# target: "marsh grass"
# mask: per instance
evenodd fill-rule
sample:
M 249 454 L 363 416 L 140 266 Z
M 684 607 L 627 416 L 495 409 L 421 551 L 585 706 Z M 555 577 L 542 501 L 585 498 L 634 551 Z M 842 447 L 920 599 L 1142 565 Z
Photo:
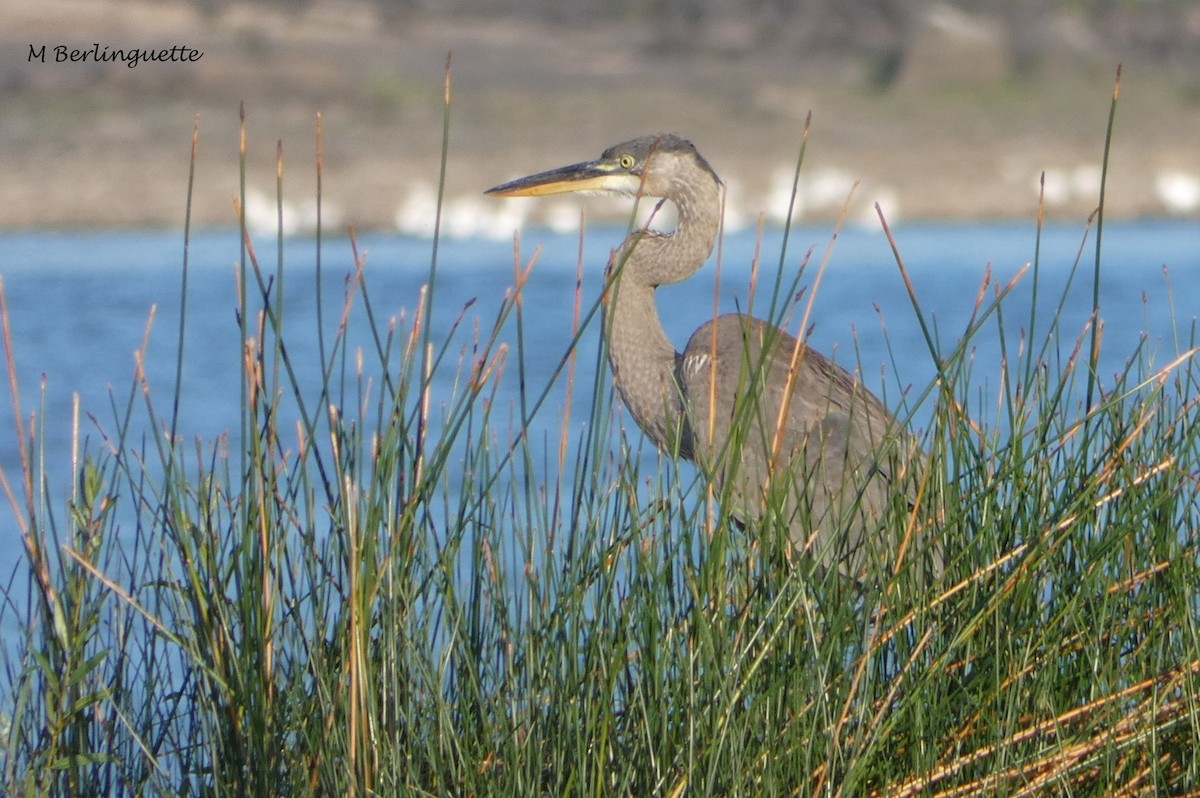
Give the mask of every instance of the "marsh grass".
M 3 649 L 2 781 L 10 795 L 1181 795 L 1200 782 L 1200 659 L 1197 544 L 1200 459 L 1194 326 L 1179 326 L 1173 352 L 1161 360 L 1147 342 L 1111 380 L 1096 372 L 1103 317 L 1076 331 L 1008 300 L 1013 285 L 982 284 L 969 327 L 943 334 L 923 311 L 902 259 L 902 235 L 892 240 L 938 375 L 930 386 L 898 396 L 901 413 L 931 418 L 922 440 L 935 468 L 924 487 L 951 559 L 944 580 L 924 589 L 900 573 L 878 572 L 866 592 L 783 565 L 723 516 L 703 481 L 662 458 L 648 467 L 638 432 L 624 425 L 607 380 L 577 396 L 579 370 L 605 371 L 603 353 L 569 343 L 549 386 L 527 384 L 525 358 L 547 344 L 527 339 L 522 289 L 534 261 L 516 252 L 514 285 L 492 320 L 455 319 L 451 335 L 435 339 L 436 247 L 425 292 L 406 316 L 378 319 L 361 255 L 330 328 L 320 310 L 321 385 L 299 384 L 279 303 L 286 263 L 265 266 L 244 229 L 241 289 L 243 415 L 239 437 L 189 443 L 178 436 L 179 382 L 165 405 L 143 373 L 76 454 L 71 497 L 60 507 L 41 464 L 41 437 L 20 404 L 12 358 L 20 347 L 0 306 L 23 470 L 2 483 L 22 532 L 28 580 L 13 580 L 2 610 L 20 631 Z M 537 440 L 529 431 L 560 387 L 567 397 L 558 438 Z M 975 363 L 971 341 L 993 335 L 1007 344 L 1001 363 Z M 782 260 L 771 318 L 789 317 L 794 286 Z M 374 333 L 366 349 L 350 348 L 346 321 L 361 313 Z M 1089 229 L 1093 286 L 1100 284 L 1103 213 Z M 597 306 L 576 289 L 576 329 L 596 323 Z M 522 385 L 515 408 L 497 399 L 503 379 Z M 453 390 L 434 396 L 435 376 L 452 376 Z M 180 314 L 180 364 L 187 345 L 186 313 Z M 182 308 L 187 309 L 187 237 L 185 232 Z M 1020 279 L 1038 284 L 1038 255 Z

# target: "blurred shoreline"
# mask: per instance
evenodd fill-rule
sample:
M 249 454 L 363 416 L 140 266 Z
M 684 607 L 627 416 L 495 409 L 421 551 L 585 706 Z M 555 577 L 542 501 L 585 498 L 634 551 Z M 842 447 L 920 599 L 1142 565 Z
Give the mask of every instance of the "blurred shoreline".
M 1034 218 L 1042 174 L 1048 217 L 1083 220 L 1095 206 L 1115 67 L 1124 62 L 1106 199 L 1111 217 L 1200 217 L 1200 96 L 1142 56 L 1100 51 L 1049 74 L 1013 78 L 978 37 L 959 49 L 955 34 L 932 25 L 925 60 L 909 58 L 909 74 L 885 91 L 871 86 L 854 59 L 801 53 L 785 45 L 758 48 L 733 28 L 686 52 L 663 52 L 653 32 L 636 23 L 569 26 L 531 21 L 413 14 L 385 22 L 362 3 L 315 2 L 300 12 L 236 3 L 208 12 L 186 3 L 53 0 L 32 9 L 15 0 L 0 0 L 6 20 L 2 41 L 0 154 L 7 172 L 0 189 L 0 228 L 176 227 L 183 223 L 193 126 L 200 130 L 192 218 L 194 225 L 232 225 L 238 188 L 239 104 L 247 119 L 247 213 L 270 223 L 276 215 L 276 144 L 282 141 L 285 221 L 297 233 L 314 222 L 316 122 L 319 113 L 324 137 L 323 224 L 422 233 L 432 222 L 442 138 L 443 80 L 447 53 L 453 53 L 450 143 L 443 224 L 451 235 L 508 235 L 520 224 L 578 225 L 580 202 L 506 204 L 481 197 L 483 189 L 518 175 L 592 157 L 616 141 L 660 129 L 691 137 L 727 182 L 731 226 L 754 226 L 761 212 L 771 223 L 786 209 L 806 118 L 813 115 L 798 192 L 801 220 L 834 219 L 853 191 L 849 217 L 871 223 L 877 202 L 891 221 Z M 91 50 L 194 48 L 204 54 L 194 60 L 55 62 L 55 47 Z M 621 217 L 628 205 L 587 202 L 589 218 Z

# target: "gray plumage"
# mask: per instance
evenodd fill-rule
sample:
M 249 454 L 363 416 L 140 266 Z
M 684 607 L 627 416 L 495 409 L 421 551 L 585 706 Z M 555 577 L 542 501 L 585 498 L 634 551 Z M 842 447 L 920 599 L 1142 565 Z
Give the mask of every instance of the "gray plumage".
M 606 272 L 604 327 L 616 387 L 638 425 L 661 450 L 693 460 L 709 475 L 728 513 L 753 531 L 786 528 L 793 549 L 809 555 L 818 564 L 859 580 L 870 557 L 890 567 L 900 541 L 880 539 L 884 530 L 899 526 L 884 520 L 890 507 L 903 509 L 916 502 L 913 468 L 925 462 L 918 448 L 883 405 L 849 373 L 783 331 L 748 316 L 730 313 L 709 321 L 694 333 L 682 354 L 677 353 L 662 327 L 655 301 L 656 288 L 685 280 L 701 268 L 712 251 L 721 216 L 720 180 L 689 140 L 661 133 L 610 147 L 599 159 L 534 175 L 491 189 L 488 193 L 504 196 L 526 196 L 571 191 L 594 191 L 665 198 L 675 204 L 679 223 L 670 234 L 637 229 L 612 253 Z M 932 573 L 941 573 L 941 556 L 933 556 Z

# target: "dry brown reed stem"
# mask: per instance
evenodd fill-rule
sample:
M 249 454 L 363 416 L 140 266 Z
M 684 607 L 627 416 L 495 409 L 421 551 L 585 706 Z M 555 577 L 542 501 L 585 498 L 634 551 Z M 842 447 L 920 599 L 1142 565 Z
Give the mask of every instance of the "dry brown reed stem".
M 3 277 L 0 277 L 0 321 L 2 325 L 10 392 L 13 404 L 15 434 L 21 467 L 25 497 L 24 512 L 4 473 L 0 471 L 0 478 L 17 521 L 22 531 L 22 540 L 37 582 L 42 592 L 43 609 L 48 613 L 57 601 L 37 531 L 33 528 L 37 517 L 34 486 L 34 471 L 30 459 L 29 443 L 34 439 L 33 428 L 37 420 L 31 420 L 30 438 L 27 438 L 22 407 L 20 397 L 7 297 Z
M 874 796 L 900 798 L 927 793 L 943 798 L 975 798 L 1002 793 L 1016 795 L 1036 795 L 1051 782 L 1072 778 L 1075 788 L 1095 782 L 1098 766 L 1089 766 L 1089 760 L 1102 751 L 1116 749 L 1126 751 L 1125 761 L 1142 761 L 1148 751 L 1139 748 L 1137 744 L 1179 722 L 1189 713 L 1195 713 L 1194 696 L 1188 694 L 1184 682 L 1200 673 L 1200 661 L 1194 661 L 1156 677 L 1122 689 L 1084 705 L 1020 729 L 999 742 L 956 757 L 929 774 L 904 783 L 895 788 L 875 791 Z M 1043 738 L 1048 746 L 1056 739 L 1065 739 L 1068 729 L 1088 721 L 1109 705 L 1148 691 L 1146 696 L 1112 726 L 1101 725 L 1090 738 L 968 783 L 940 792 L 930 792 L 936 784 L 1000 754 L 1015 746 Z M 1175 698 L 1162 702 L 1161 695 L 1179 691 Z M 1135 781 L 1146 778 L 1144 774 L 1134 776 Z M 1019 786 L 1017 793 L 1007 791 Z
M 568 368 L 564 399 L 559 448 L 559 473 L 565 473 L 569 445 L 578 353 L 577 346 L 571 346 L 567 355 Z M 585 263 L 585 246 L 586 212 L 581 209 L 577 256 L 575 284 L 574 288 L 571 329 L 571 341 L 578 340 L 582 319 L 583 297 L 583 279 Z M 540 253 L 540 247 L 535 254 Z
M 807 349 L 808 325 L 822 280 L 832 256 L 837 239 L 848 217 L 850 207 L 859 184 L 857 179 L 852 186 L 841 208 L 823 258 L 810 288 L 808 298 L 795 340 L 789 364 L 788 375 L 772 439 L 771 452 L 766 473 L 774 473 L 783 454 L 784 440 L 786 436 L 791 403 L 795 387 L 795 381 L 799 375 L 801 364 Z

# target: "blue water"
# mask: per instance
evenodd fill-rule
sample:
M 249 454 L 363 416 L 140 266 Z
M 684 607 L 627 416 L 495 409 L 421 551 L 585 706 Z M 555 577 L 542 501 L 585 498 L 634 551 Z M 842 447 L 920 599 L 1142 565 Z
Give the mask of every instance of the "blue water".
M 178 345 L 183 243 L 181 232 L 126 231 L 69 234 L 33 232 L 0 235 L 0 272 L 7 297 L 23 417 L 36 414 L 59 518 L 71 483 L 72 395 L 78 392 L 85 415 L 80 430 L 94 449 L 115 429 L 113 404 L 123 414 L 134 384 L 135 359 L 154 309 L 145 367 L 155 410 L 164 421 L 169 415 Z M 879 233 L 851 228 L 838 236 L 810 318 L 813 344 L 847 366 L 861 361 L 867 385 L 886 392 L 892 406 L 905 388 L 924 388 L 936 372 L 888 241 Z M 1101 313 L 1105 326 L 1102 377 L 1118 371 L 1144 338 L 1164 364 L 1174 357 L 1177 333 L 1185 338 L 1200 306 L 1200 223 L 1144 221 L 1109 225 L 1104 229 Z M 235 230 L 194 234 L 190 247 L 180 435 L 207 441 L 239 429 L 241 337 L 236 321 L 239 239 Z M 956 339 L 972 313 L 984 274 L 990 266 L 994 281 L 1004 285 L 1034 258 L 1035 229 L 1032 223 L 908 226 L 896 230 L 897 243 L 923 309 L 946 347 Z M 541 388 L 564 354 L 571 332 L 579 238 L 532 231 L 523 234 L 523 260 L 542 248 L 525 290 L 528 385 Z M 488 330 L 513 279 L 513 244 L 467 240 L 442 242 L 434 298 L 434 341 L 444 340 L 463 308 L 470 305 L 452 351 L 469 346 L 474 323 Z M 428 280 L 431 242 L 389 235 L 360 237 L 374 311 L 380 324 L 417 309 L 421 286 Z M 1081 224 L 1050 227 L 1042 235 L 1039 295 L 1047 309 L 1059 299 L 1082 246 L 1084 259 L 1070 291 L 1063 326 L 1067 347 L 1089 319 L 1095 242 Z M 318 385 L 315 242 L 291 238 L 284 247 L 283 309 L 290 355 L 304 384 Z M 700 275 L 683 285 L 661 289 L 659 304 L 669 333 L 680 349 L 697 325 L 713 313 L 716 258 Z M 745 309 L 756 241 L 752 232 L 727 236 L 721 254 L 720 310 Z M 353 257 L 345 235 L 326 237 L 322 252 L 324 331 L 328 341 L 336 331 Z M 793 230 L 783 273 L 789 279 L 810 251 L 814 253 L 801 285 L 809 287 L 830 243 L 831 227 L 813 226 Z M 586 238 L 583 293 L 585 311 L 598 297 L 604 261 L 621 231 L 593 229 Z M 20 459 L 7 386 L 0 413 L 0 466 L 13 489 L 20 492 Z M 993 390 L 999 342 L 993 325 L 975 338 L 978 381 L 985 392 Z M 18 525 L 10 507 L 0 507 L 0 574 L 7 574 L 21 555 Z M 780 260 L 781 232 L 765 235 L 757 309 L 763 309 Z M 1028 322 L 1033 283 L 1028 276 L 1006 303 L 1006 321 L 1013 333 Z M 350 334 L 352 346 L 372 347 L 360 306 Z M 556 427 L 564 400 L 556 393 L 542 415 L 546 430 Z M 273 241 L 258 242 L 260 262 L 272 271 L 278 258 Z M 502 384 L 501 400 L 517 397 L 515 373 L 508 372 Z M 594 353 L 599 323 L 593 323 L 583 340 L 584 353 Z

